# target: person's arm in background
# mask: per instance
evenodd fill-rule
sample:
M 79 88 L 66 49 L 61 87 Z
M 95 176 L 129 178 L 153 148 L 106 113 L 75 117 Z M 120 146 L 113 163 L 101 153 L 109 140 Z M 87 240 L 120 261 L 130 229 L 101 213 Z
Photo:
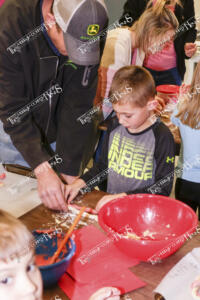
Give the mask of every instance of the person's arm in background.
M 125 4 L 124 5 L 123 9 L 123 13 L 120 19 L 120 21 L 123 21 L 125 17 L 126 13 L 127 14 L 131 17 L 132 17 L 133 21 L 128 24 L 126 24 L 130 27 L 132 26 L 135 21 L 139 19 L 139 18 L 144 11 L 148 2 L 148 0 L 127 0 Z
M 187 26 L 188 30 L 184 33 L 183 34 L 183 40 L 185 56 L 185 59 L 188 59 L 192 57 L 195 53 L 197 48 L 195 44 L 194 43 L 196 39 L 197 30 L 195 25 L 197 20 L 196 19 L 195 17 L 194 0 L 182 0 L 181 2 L 183 6 L 183 16 L 181 16 L 182 23 L 181 21 L 180 25 L 185 22 L 187 23 L 187 21 L 192 24 L 193 24 L 193 27 Z M 176 13 L 176 8 L 175 11 Z
M 195 53 L 197 49 L 197 47 L 194 43 L 196 39 L 196 37 L 197 31 L 195 27 L 188 31 L 185 37 L 185 45 L 184 47 L 186 58 L 191 58 Z M 185 0 L 184 15 L 185 16 L 187 17 L 194 16 L 194 20 L 197 21 L 195 17 L 194 2 L 194 0 Z M 188 14 L 189 12 L 189 16 Z
M 31 112 L 30 112 L 20 120 L 12 125 L 8 118 L 21 109 L 30 102 L 28 99 L 28 88 L 26 84 L 27 79 L 25 76 L 22 65 L 18 57 L 23 54 L 18 53 L 13 55 L 7 51 L 3 49 L 3 42 L 2 42 L 0 54 L 0 118 L 4 125 L 4 129 L 7 134 L 10 135 L 12 141 L 15 146 L 35 172 L 35 174 L 38 180 L 38 190 L 40 198 L 46 206 L 52 209 L 57 209 L 66 210 L 67 208 L 64 199 L 64 185 L 51 167 L 51 166 L 48 162 L 51 157 L 43 146 L 41 134 L 33 119 Z

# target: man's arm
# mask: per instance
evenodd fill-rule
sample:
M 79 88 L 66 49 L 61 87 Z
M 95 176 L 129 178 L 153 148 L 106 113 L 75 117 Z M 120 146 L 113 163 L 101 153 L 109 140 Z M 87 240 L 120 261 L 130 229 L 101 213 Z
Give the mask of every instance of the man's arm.
M 25 105 L 31 101 L 28 97 L 28 88 L 26 82 L 27 78 L 25 77 L 22 65 L 18 59 L 18 63 L 14 63 L 12 55 L 8 53 L 0 53 L 0 94 L 1 99 L 0 106 L 1 106 L 0 113 L 0 118 L 4 125 L 4 129 L 7 134 L 10 135 L 12 141 L 15 146 L 24 158 L 33 169 L 37 167 L 41 163 L 50 159 L 50 156 L 45 149 L 41 140 L 41 134 L 38 128 L 34 122 L 31 112 L 27 113 L 20 121 L 20 114 L 16 120 L 10 117 L 18 111 L 23 109 Z M 16 55 L 20 56 L 21 54 L 17 53 Z
M 108 130 L 105 135 L 100 155 L 99 161 L 94 163 L 92 168 L 84 174 L 72 184 L 65 187 L 65 199 L 67 199 L 68 203 L 72 201 L 78 194 L 81 189 L 82 194 L 86 193 L 86 192 L 90 191 L 101 182 L 104 180 L 106 180 L 108 172 L 109 172 L 108 167 L 108 152 L 109 134 L 110 130 Z
M 46 150 L 42 142 L 41 134 L 33 119 L 31 112 L 30 112 L 22 119 L 11 121 L 10 117 L 25 106 L 29 102 L 26 81 L 22 67 L 19 63 L 14 63 L 13 58 L 8 56 L 12 54 L 5 53 L 1 53 L 0 58 L 0 93 L 1 97 L 0 106 L 0 118 L 4 124 L 4 130 L 10 136 L 13 143 L 18 150 L 33 169 L 38 180 L 38 192 L 41 199 L 46 206 L 52 209 L 66 210 L 67 208 L 64 198 L 64 185 L 51 167 L 48 162 L 51 157 Z M 17 53 L 16 55 L 22 55 Z
M 93 188 L 99 184 L 97 176 L 103 172 L 108 170 L 108 151 L 109 137 L 110 131 L 108 130 L 105 135 L 100 155 L 99 160 L 98 162 L 94 162 L 93 167 L 87 172 L 80 177 L 86 184 L 91 182 L 90 186 Z M 92 183 L 92 179 L 93 179 L 96 178 L 96 182 L 95 180 L 93 185 Z M 106 173 L 105 174 L 104 178 L 106 179 L 107 178 Z M 103 178 L 99 178 L 102 179 L 103 182 Z

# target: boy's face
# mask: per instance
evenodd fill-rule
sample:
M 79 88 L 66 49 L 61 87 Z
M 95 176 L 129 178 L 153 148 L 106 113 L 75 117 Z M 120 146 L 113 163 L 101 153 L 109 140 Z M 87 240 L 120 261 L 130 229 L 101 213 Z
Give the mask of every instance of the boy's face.
M 14 258 L 14 259 L 7 262 L 0 261 L 0 298 L 3 300 L 42 300 L 42 281 L 40 272 L 36 265 L 35 265 L 33 252 L 32 251 L 18 258 Z
M 113 108 L 116 113 L 117 116 L 120 124 L 126 128 L 127 128 L 130 133 L 134 133 L 139 132 L 145 129 L 152 124 L 149 120 L 150 115 L 152 110 L 150 104 L 151 100 L 147 105 L 143 107 L 139 107 L 139 106 L 127 103 L 125 104 L 113 104 Z

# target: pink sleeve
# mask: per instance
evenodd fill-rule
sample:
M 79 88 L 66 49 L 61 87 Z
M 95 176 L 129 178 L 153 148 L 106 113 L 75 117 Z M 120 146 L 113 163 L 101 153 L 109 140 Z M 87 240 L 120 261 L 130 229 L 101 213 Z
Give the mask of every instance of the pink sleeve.
M 133 50 L 132 61 L 132 65 L 136 65 L 137 51 L 137 50 L 136 48 L 134 52 Z
M 0 0 L 0 6 L 6 1 L 4 0 Z

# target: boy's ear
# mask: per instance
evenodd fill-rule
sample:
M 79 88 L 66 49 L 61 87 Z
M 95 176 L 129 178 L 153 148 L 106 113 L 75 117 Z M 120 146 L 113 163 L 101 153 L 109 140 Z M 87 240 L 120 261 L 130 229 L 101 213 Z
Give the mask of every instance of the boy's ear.
M 149 100 L 151 101 L 148 101 L 147 105 L 147 109 L 150 111 L 155 110 L 158 104 L 157 100 L 153 99 Z

